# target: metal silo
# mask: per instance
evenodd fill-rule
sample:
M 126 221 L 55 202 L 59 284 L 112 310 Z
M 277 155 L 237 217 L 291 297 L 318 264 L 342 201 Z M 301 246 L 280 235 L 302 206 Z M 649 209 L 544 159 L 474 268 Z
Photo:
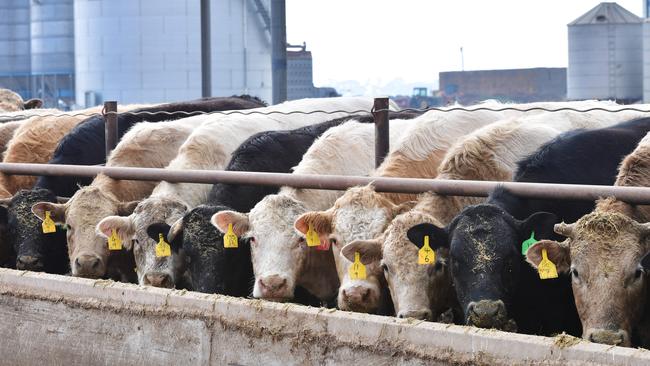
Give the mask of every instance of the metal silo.
M 616 99 L 629 102 L 640 100 L 643 95 L 643 84 L 642 19 L 615 3 L 602 3 L 568 25 L 569 61 L 567 76 L 567 92 L 569 100 L 590 99 Z
M 8 1 L 0 1 L 0 45 L 0 87 L 12 89 L 20 94 L 24 98 L 31 98 L 30 79 L 31 66 L 30 51 L 30 0 L 10 0 Z

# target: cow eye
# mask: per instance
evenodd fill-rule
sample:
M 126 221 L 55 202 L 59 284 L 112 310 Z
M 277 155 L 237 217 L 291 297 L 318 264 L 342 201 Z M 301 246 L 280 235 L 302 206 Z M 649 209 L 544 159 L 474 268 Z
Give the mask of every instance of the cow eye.
M 388 266 L 384 263 L 382 261 L 381 266 L 381 267 L 384 272 L 384 273 L 388 273 L 389 271 Z
M 573 278 L 577 280 L 578 278 L 579 280 L 579 275 L 578 271 L 574 268 L 572 267 L 570 270 L 571 273 Z
M 256 244 L 256 240 L 255 237 L 250 237 L 249 239 L 251 244 Z
M 337 240 L 334 238 L 330 238 L 330 244 L 333 245 L 337 245 Z
M 635 280 L 637 280 L 642 277 L 645 273 L 645 270 L 642 268 L 637 268 L 635 272 Z
M 305 238 L 301 236 L 300 236 L 298 240 L 299 243 L 301 243 L 305 242 Z

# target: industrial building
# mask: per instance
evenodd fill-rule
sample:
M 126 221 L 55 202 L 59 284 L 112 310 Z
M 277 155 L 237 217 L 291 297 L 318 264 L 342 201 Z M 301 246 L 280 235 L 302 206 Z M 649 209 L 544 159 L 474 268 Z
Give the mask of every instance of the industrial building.
M 302 46 L 288 46 L 288 48 L 293 49 L 297 48 L 299 50 L 287 50 L 287 100 L 294 100 L 303 98 L 326 97 L 333 97 L 340 96 L 334 88 L 328 87 L 315 87 L 313 83 L 313 66 L 312 53 L 306 50 L 306 45 L 304 42 Z

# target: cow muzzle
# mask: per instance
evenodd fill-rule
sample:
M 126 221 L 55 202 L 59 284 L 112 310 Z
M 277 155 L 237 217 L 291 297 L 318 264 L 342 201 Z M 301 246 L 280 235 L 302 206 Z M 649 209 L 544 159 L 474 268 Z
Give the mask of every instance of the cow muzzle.
M 286 277 L 279 275 L 269 275 L 271 276 L 260 277 L 257 281 L 260 297 L 272 301 L 285 301 L 293 298 L 293 289 L 288 287 L 288 281 Z
M 338 305 L 341 310 L 346 310 L 358 312 L 368 312 L 366 313 L 374 312 L 378 306 L 378 302 L 379 296 L 376 291 L 366 286 L 352 286 L 345 288 L 341 288 L 339 294 Z
M 92 255 L 84 254 L 85 255 L 80 255 L 74 260 L 73 265 L 73 276 L 92 278 L 99 278 L 104 276 L 105 272 L 105 268 L 100 258 L 96 255 Z
M 587 330 L 585 334 L 585 338 L 592 342 L 611 345 L 628 346 L 630 345 L 630 342 L 628 334 L 626 331 L 620 329 L 614 330 L 592 328 Z
M 44 265 L 41 258 L 33 256 L 24 255 L 22 256 L 18 256 L 16 262 L 16 268 L 20 270 L 39 271 L 44 271 Z
M 516 332 L 516 324 L 514 320 L 508 319 L 507 312 L 505 305 L 502 300 L 481 300 L 477 302 L 470 302 L 467 308 L 467 317 L 466 324 L 482 328 L 492 328 L 509 331 Z
M 411 318 L 419 320 L 431 320 L 432 318 L 432 311 L 428 309 L 421 309 L 419 310 L 402 310 L 398 312 L 397 317 L 400 318 Z
M 174 288 L 174 282 L 169 274 L 162 272 L 147 272 L 144 276 L 143 283 L 150 286 L 166 288 Z

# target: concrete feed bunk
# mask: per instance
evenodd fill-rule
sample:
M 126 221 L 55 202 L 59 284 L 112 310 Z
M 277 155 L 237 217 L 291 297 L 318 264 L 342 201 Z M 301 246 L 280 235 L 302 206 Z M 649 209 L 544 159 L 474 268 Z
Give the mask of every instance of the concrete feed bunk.
M 2 364 L 43 365 L 56 360 L 67 365 L 112 364 L 158 365 L 163 364 L 278 364 L 341 364 L 361 361 L 365 364 L 397 364 L 422 365 L 472 364 L 485 365 L 504 364 L 549 365 L 647 365 L 650 361 L 650 351 L 593 344 L 566 335 L 552 338 L 523 335 L 459 326 L 346 312 L 183 291 L 138 286 L 103 280 L 93 280 L 5 269 L 0 269 L 0 351 Z

